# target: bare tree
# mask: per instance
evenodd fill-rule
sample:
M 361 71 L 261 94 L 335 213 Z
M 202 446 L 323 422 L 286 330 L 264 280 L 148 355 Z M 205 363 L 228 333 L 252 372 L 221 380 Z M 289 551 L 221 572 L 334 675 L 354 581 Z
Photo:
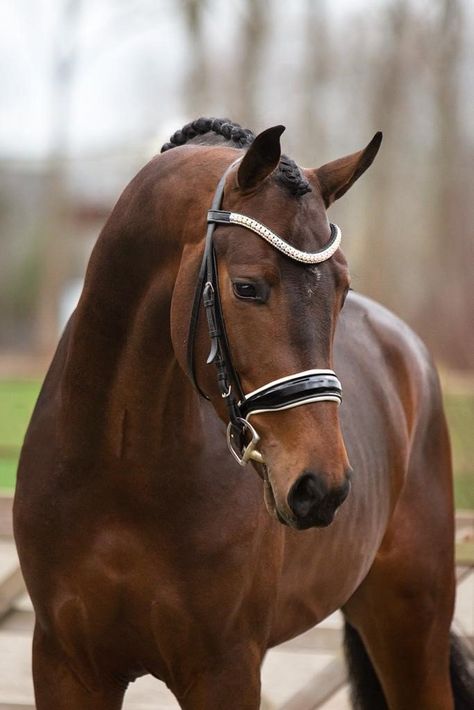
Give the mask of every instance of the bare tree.
M 365 91 L 372 108 L 373 127 L 382 129 L 384 134 L 383 153 L 383 164 L 367 174 L 367 184 L 370 203 L 366 211 L 364 263 L 364 290 L 370 295 L 400 310 L 400 304 L 391 299 L 391 294 L 399 294 L 394 263 L 392 257 L 394 243 L 399 247 L 396 222 L 400 219 L 394 212 L 399 177 L 397 173 L 401 153 L 400 145 L 405 139 L 407 118 L 404 100 L 404 91 L 408 76 L 409 51 L 408 42 L 408 29 L 410 25 L 411 15 L 409 0 L 391 0 L 382 18 L 384 27 L 383 44 L 378 46 L 377 55 L 372 57 L 372 65 L 369 71 Z
M 268 0 L 246 0 L 240 13 L 239 37 L 235 59 L 235 73 L 233 87 L 229 94 L 229 105 L 234 119 L 246 127 L 256 128 L 260 102 L 258 91 L 263 68 L 263 53 L 269 26 L 270 13 Z
M 302 59 L 303 65 L 301 70 L 302 82 L 302 93 L 301 110 L 298 117 L 299 121 L 299 134 L 301 138 L 298 148 L 302 153 L 306 145 L 311 144 L 311 155 L 319 155 L 328 142 L 328 131 L 323 108 L 327 99 L 327 93 L 328 85 L 331 79 L 331 71 L 337 61 L 337 57 L 331 47 L 328 13 L 326 0 L 306 0 L 304 10 L 304 19 L 302 25 L 303 54 Z
M 52 63 L 51 130 L 48 163 L 48 173 L 45 179 L 44 207 L 39 226 L 40 250 L 40 278 L 38 300 L 36 345 L 39 353 L 47 354 L 52 351 L 57 340 L 58 328 L 58 306 L 62 288 L 67 250 L 65 220 L 67 208 L 65 159 L 68 145 L 71 99 L 74 78 L 78 55 L 78 31 L 82 0 L 62 0 L 53 50 Z
M 187 116 L 190 120 L 202 114 L 207 114 L 208 92 L 208 70 L 206 58 L 206 50 L 204 34 L 204 12 L 206 5 L 205 0 L 182 0 L 183 14 L 189 49 L 189 58 L 186 68 L 184 86 L 184 103 Z
M 474 282 L 472 270 L 474 210 L 472 199 L 472 166 L 468 166 L 472 156 L 466 155 L 466 140 L 462 123 L 461 106 L 461 62 L 463 51 L 466 45 L 464 7 L 461 0 L 439 0 L 437 22 L 435 26 L 433 68 L 435 117 L 435 140 L 432 165 L 434 184 L 433 202 L 431 206 L 433 217 L 431 247 L 429 254 L 430 291 L 426 294 L 425 313 L 427 319 L 431 313 L 432 323 L 428 335 L 433 348 L 446 361 L 460 368 L 474 365 L 474 333 L 472 327 L 472 303 L 470 296 Z M 471 259 L 467 253 L 471 244 Z

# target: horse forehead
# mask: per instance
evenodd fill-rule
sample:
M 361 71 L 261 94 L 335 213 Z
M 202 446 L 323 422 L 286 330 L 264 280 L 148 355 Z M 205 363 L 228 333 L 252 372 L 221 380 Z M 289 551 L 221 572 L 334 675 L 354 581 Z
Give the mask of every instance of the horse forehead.
M 322 198 L 318 194 L 310 193 L 300 197 L 288 195 L 280 186 L 268 186 L 270 187 L 250 198 L 233 199 L 225 208 L 255 219 L 292 245 L 301 250 L 311 252 L 316 251 L 323 246 L 330 238 L 330 228 Z M 244 227 L 240 227 L 233 233 L 238 244 L 246 247 L 257 255 L 263 255 L 268 251 L 268 247 L 274 252 L 274 248 L 264 243 L 261 238 L 248 232 Z

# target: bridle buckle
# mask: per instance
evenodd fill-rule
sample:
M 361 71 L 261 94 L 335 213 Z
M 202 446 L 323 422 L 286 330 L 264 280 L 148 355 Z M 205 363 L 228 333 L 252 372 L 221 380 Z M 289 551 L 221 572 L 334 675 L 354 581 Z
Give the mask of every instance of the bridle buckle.
M 245 419 L 239 417 L 234 421 L 229 422 L 227 429 L 227 441 L 228 447 L 234 458 L 241 466 L 245 466 L 250 459 L 262 464 L 264 464 L 264 460 L 262 455 L 256 448 L 260 440 L 260 438 L 254 427 Z M 250 443 L 242 445 L 241 441 L 246 434 L 250 434 L 251 438 Z

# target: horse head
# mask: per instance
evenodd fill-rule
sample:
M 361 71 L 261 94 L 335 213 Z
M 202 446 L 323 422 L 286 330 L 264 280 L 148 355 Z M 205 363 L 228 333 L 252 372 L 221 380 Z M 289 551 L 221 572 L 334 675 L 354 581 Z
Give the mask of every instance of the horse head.
M 280 136 L 284 128 L 278 125 L 257 135 L 246 152 L 214 147 L 220 165 L 226 168 L 208 217 L 208 233 L 203 255 L 203 242 L 194 236 L 183 255 L 173 298 L 172 321 L 173 341 L 177 358 L 201 392 L 210 399 L 220 417 L 229 425 L 229 444 L 241 464 L 251 460 L 264 481 L 266 508 L 282 522 L 297 529 L 329 525 L 350 491 L 351 470 L 339 422 L 340 384 L 333 370 L 333 344 L 336 322 L 349 288 L 350 278 L 347 263 L 339 247 L 340 230 L 329 223 L 326 211 L 332 202 L 342 196 L 373 161 L 382 140 L 378 133 L 365 149 L 315 169 L 299 169 L 294 162 L 281 155 Z M 208 361 L 218 364 L 219 388 L 214 367 L 205 364 L 210 334 L 212 343 Z M 188 310 L 196 280 L 198 285 L 193 314 Z M 207 170 L 203 159 L 212 157 L 211 150 L 203 154 L 201 171 Z M 200 304 L 203 292 L 209 329 Z M 215 176 L 215 164 L 205 172 Z M 208 196 L 205 211 L 211 206 Z

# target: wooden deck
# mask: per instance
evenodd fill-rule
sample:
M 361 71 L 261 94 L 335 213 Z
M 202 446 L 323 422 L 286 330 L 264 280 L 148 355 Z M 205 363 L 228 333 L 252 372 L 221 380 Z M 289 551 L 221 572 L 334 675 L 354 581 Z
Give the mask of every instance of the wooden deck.
M 342 632 L 342 617 L 338 612 L 303 635 L 268 652 L 262 670 L 263 695 L 261 709 L 268 710 L 348 710 L 350 706 L 341 644 Z M 34 706 L 30 664 L 31 637 L 34 619 L 31 603 L 26 594 L 12 537 L 11 520 L 11 497 L 0 495 L 0 710 L 33 710 Z M 466 638 L 474 652 L 474 511 L 457 513 L 457 569 L 458 589 L 454 627 L 455 631 Z M 166 686 L 148 675 L 132 684 L 127 692 L 124 710 L 176 710 L 180 707 Z

